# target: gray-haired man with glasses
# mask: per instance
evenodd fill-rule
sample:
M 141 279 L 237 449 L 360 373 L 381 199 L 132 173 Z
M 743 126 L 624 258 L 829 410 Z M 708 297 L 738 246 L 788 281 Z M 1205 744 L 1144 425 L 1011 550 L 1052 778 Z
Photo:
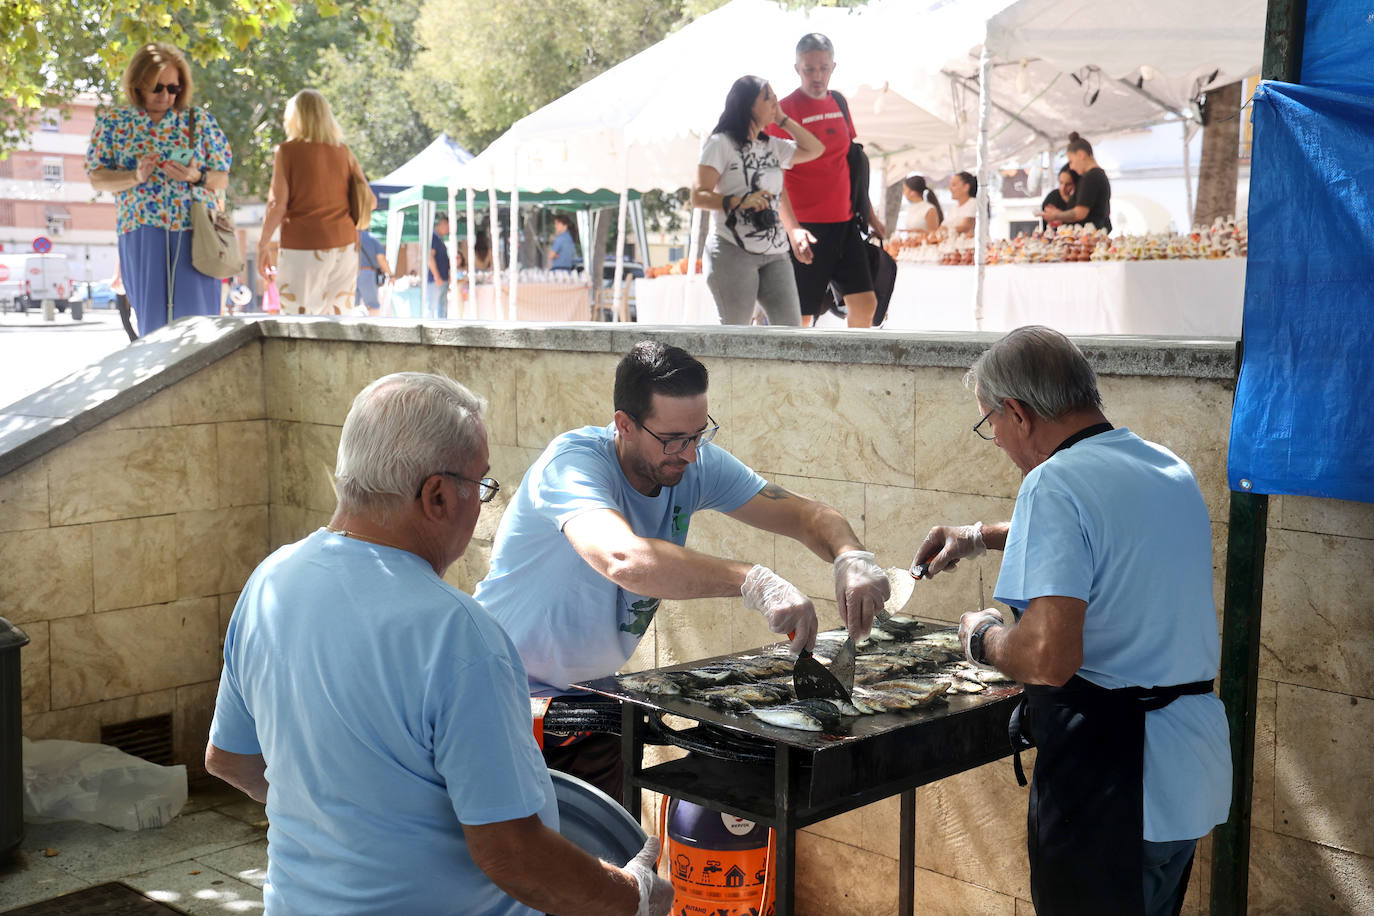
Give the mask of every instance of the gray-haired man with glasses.
M 1191 468 L 1171 451 L 1107 421 L 1094 371 L 1080 349 L 1062 333 L 1031 325 L 1009 332 L 981 355 L 965 377 L 983 415 L 973 431 L 998 446 L 1024 475 L 1010 522 L 934 527 L 914 556 L 933 576 L 990 549 L 1003 552 L 994 598 L 1013 609 L 1010 621 L 996 607 L 963 613 L 958 631 L 969 662 L 998 669 L 1026 686 L 1010 724 L 1015 748 L 1037 747 L 1027 828 L 1031 896 L 1037 914 L 1102 913 L 1172 916 L 1182 909 L 1197 840 L 1227 818 L 1231 797 L 1231 770 L 1226 712 L 1213 691 L 1220 651 L 1213 597 L 1212 534 L 1207 508 Z
M 327 526 L 277 551 L 259 566 L 244 588 L 225 635 L 224 665 L 206 757 L 207 770 L 267 805 L 270 845 L 264 897 L 267 912 L 350 914 L 455 912 L 527 916 L 538 914 L 667 916 L 673 895 L 671 884 L 653 871 L 659 848 L 655 837 L 627 864 L 603 862 L 560 835 L 557 797 L 530 728 L 524 668 L 507 634 L 478 603 L 441 578 L 468 546 L 483 504 L 495 494 L 481 399 L 451 379 L 424 373 L 398 373 L 376 380 L 357 396 L 343 424 L 336 466 L 338 507 Z
M 795 538 L 833 566 L 839 614 L 853 633 L 864 636 L 889 593 L 887 581 L 846 520 L 834 509 L 770 483 L 711 441 L 719 427 L 708 413 L 706 367 L 680 348 L 644 340 L 619 362 L 614 381 L 614 421 L 606 427 L 586 427 L 557 436 L 526 474 L 501 520 L 494 544 L 490 572 L 474 594 L 510 633 L 528 670 L 532 694 L 565 693 L 571 684 L 615 673 L 632 654 L 663 599 L 741 596 L 746 607 L 764 614 L 773 633 L 795 632 L 794 648 L 811 648 L 818 628 L 813 601 L 770 569 L 751 561 L 713 557 L 684 547 L 693 513 L 713 508 L 751 526 Z M 592 782 L 616 798 L 620 793 L 619 738 L 593 734 L 564 747 L 544 747 L 548 764 Z

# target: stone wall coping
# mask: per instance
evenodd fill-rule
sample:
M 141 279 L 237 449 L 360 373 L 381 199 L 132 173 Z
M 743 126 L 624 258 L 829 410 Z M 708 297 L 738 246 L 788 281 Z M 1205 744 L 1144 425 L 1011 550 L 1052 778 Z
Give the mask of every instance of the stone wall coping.
M 204 317 L 181 320 L 0 410 L 0 477 L 13 471 L 256 340 L 284 339 L 624 354 L 640 339 L 667 340 L 699 356 L 727 358 L 963 369 L 969 366 L 1000 333 L 853 331 L 751 327 L 649 326 L 615 323 L 544 324 L 515 322 L 418 322 L 412 319 L 298 317 Z M 1235 380 L 1236 371 L 1234 338 L 1074 337 L 1099 374 Z

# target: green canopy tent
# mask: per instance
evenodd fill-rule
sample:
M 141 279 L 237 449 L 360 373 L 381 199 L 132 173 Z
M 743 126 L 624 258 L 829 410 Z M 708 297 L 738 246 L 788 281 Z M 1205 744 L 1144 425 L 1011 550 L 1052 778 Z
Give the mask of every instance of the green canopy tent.
M 396 244 L 420 241 L 420 201 L 441 205 L 437 210 L 447 206 L 447 188 L 439 185 L 420 185 L 399 192 L 390 198 L 388 210 L 374 210 L 369 229 L 375 235 L 390 241 L 390 226 L 393 221 L 400 221 L 400 233 Z M 593 192 L 571 191 L 549 191 L 533 192 L 521 190 L 519 200 L 522 205 L 532 203 L 547 207 L 575 210 L 591 210 L 617 206 L 619 193 L 602 189 Z M 485 194 L 474 198 L 474 209 L 486 210 L 490 203 Z M 464 207 L 460 206 L 450 216 L 456 225 L 465 223 Z M 497 206 L 509 206 L 510 195 L 502 191 L 497 196 Z M 631 199 L 637 200 L 640 196 L 638 192 L 631 192 Z M 388 256 L 394 260 L 395 253 L 388 250 Z
M 490 189 L 479 198 L 469 186 L 462 207 L 456 197 L 454 185 L 445 186 L 426 184 L 407 189 L 391 197 L 386 215 L 385 230 L 387 258 L 395 263 L 402 241 L 429 239 L 440 203 L 450 215 L 450 245 L 456 237 L 459 213 L 473 220 L 478 209 L 499 209 L 503 203 L 513 211 L 526 203 L 577 211 L 579 225 L 585 239 L 590 225 L 588 217 L 591 211 L 624 205 L 622 193 L 602 189 L 583 191 L 579 189 L 528 191 L 518 187 L 511 192 L 500 192 Z M 492 249 L 497 269 L 492 276 L 497 301 L 501 300 L 502 273 L 498 222 L 492 221 Z M 641 194 L 629 191 L 629 198 L 637 215 L 636 225 L 641 235 L 643 231 Z M 511 271 L 508 304 L 509 314 L 514 313 L 518 271 Z M 469 295 L 475 295 L 475 273 L 468 272 Z M 475 237 L 468 231 L 469 260 Z M 518 216 L 513 212 L 511 224 L 518 227 Z M 456 264 L 456 245 L 451 256 Z M 596 271 L 597 265 L 589 265 L 589 270 Z M 406 235 L 409 228 L 414 232 L 413 236 Z

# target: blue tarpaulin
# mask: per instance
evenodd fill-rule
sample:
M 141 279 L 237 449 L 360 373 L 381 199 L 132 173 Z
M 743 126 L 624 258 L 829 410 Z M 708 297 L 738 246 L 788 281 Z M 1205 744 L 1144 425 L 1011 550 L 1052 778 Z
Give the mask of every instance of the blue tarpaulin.
M 1311 4 L 1303 57 L 1302 86 L 1272 81 L 1262 84 L 1254 98 L 1254 138 L 1249 207 L 1249 243 L 1243 327 L 1243 357 L 1233 412 L 1228 463 L 1230 488 L 1266 494 L 1296 494 L 1374 502 L 1374 62 L 1374 23 L 1367 3 Z M 1331 6 L 1346 6 L 1345 29 Z

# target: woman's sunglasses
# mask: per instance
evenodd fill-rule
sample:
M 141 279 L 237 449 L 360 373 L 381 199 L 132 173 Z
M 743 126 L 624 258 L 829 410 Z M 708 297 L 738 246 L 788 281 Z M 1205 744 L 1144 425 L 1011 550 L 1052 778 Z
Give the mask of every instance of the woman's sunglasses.
M 179 95 L 183 87 L 179 84 L 166 84 L 158 83 L 148 91 L 151 94 L 156 95 L 165 92 L 174 96 Z

